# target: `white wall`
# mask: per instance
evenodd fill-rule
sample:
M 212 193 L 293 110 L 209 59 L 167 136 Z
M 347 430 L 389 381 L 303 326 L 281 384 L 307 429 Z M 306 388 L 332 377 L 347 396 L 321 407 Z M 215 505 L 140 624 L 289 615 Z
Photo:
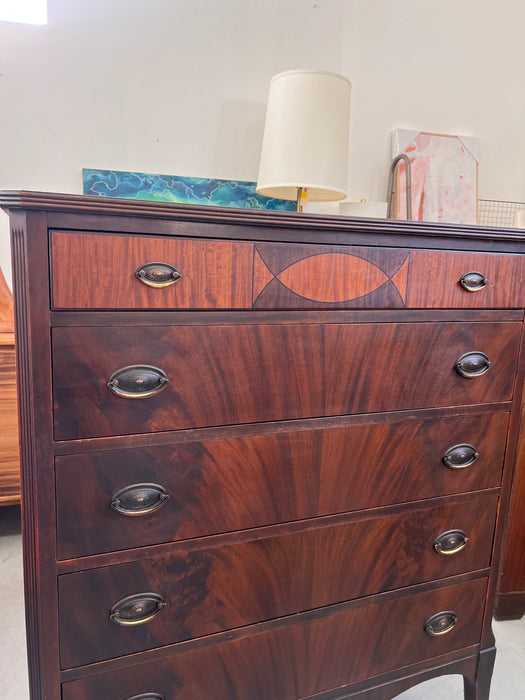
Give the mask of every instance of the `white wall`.
M 339 71 L 345 0 L 307 2 L 300 0 L 66 0 L 49 0 L 49 24 L 46 28 L 0 23 L 0 189 L 18 188 L 77 193 L 81 192 L 81 168 L 85 167 L 256 180 L 269 82 L 274 74 L 291 68 L 314 67 Z M 5 270 L 7 259 L 7 217 L 0 213 L 0 261 Z
M 128 0 L 49 0 L 49 26 L 37 27 L 0 22 L 0 190 L 17 188 L 80 193 L 82 167 L 101 168 L 256 180 L 269 79 L 276 73 L 293 68 L 316 68 L 344 73 L 353 83 L 350 134 L 350 197 L 383 200 L 390 157 L 390 133 L 396 127 L 476 135 L 482 140 L 480 197 L 525 200 L 525 95 L 522 72 L 525 67 L 525 44 L 520 35 L 525 24 L 525 5 L 512 0 L 443 0 L 439 4 L 423 0 Z M 7 217 L 0 213 L 0 265 L 8 269 Z
M 408 128 L 440 133 L 470 135 L 480 137 L 481 157 L 479 176 L 479 198 L 525 202 L 525 4 L 514 0 L 442 0 L 438 3 L 425 0 L 350 0 L 346 5 L 345 26 L 341 70 L 353 82 L 353 95 L 350 144 L 350 191 L 354 199 L 385 199 L 388 165 L 391 154 L 390 135 L 394 128 Z

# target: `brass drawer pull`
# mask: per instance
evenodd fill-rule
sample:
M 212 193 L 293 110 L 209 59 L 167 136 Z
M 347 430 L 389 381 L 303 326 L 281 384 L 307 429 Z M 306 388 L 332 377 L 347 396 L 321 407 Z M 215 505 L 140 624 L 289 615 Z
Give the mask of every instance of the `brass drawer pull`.
M 447 467 L 454 469 L 462 469 L 469 466 L 475 462 L 479 456 L 479 454 L 474 446 L 466 443 L 462 443 L 453 446 L 448 449 L 443 456 L 442 460 Z
M 141 282 L 148 286 L 156 288 L 163 288 L 172 285 L 180 279 L 182 275 L 175 267 L 167 263 L 159 262 L 152 262 L 141 266 L 136 270 L 135 275 Z
M 466 291 L 471 292 L 475 292 L 480 291 L 486 287 L 488 283 L 487 279 L 482 273 L 471 271 L 463 274 L 459 281 L 459 283 Z
M 154 366 L 142 365 L 125 366 L 112 374 L 107 383 L 108 388 L 117 395 L 125 398 L 138 399 L 147 398 L 156 395 L 166 387 L 169 381 L 167 376 L 164 371 Z
M 129 700 L 165 700 L 164 697 L 157 693 L 153 692 L 147 692 L 128 698 L 126 699 Z
M 468 378 L 474 378 L 485 374 L 490 368 L 492 364 L 485 353 L 477 351 L 472 351 L 464 354 L 455 362 L 455 370 L 462 376 Z
M 145 593 L 135 594 L 124 598 L 113 605 L 109 616 L 111 621 L 122 626 L 131 626 L 143 624 L 151 620 L 163 610 L 166 606 L 166 601 L 158 594 L 149 592 Z
M 432 616 L 426 620 L 424 627 L 426 633 L 431 636 L 434 637 L 443 635 L 451 631 L 457 622 L 457 618 L 454 612 L 450 611 L 443 611 Z
M 458 529 L 444 532 L 438 536 L 434 542 L 434 548 L 440 555 L 452 555 L 457 553 L 464 549 L 469 541 L 469 539 L 464 531 Z
M 125 487 L 114 493 L 111 499 L 110 505 L 113 510 L 122 515 L 129 516 L 140 516 L 153 513 L 164 505 L 169 497 L 168 493 L 162 486 L 151 483 L 137 483 Z

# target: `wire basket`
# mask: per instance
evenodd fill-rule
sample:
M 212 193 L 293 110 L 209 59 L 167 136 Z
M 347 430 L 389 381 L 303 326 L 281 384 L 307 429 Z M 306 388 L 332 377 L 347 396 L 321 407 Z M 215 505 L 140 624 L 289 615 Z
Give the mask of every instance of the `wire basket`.
M 480 199 L 478 202 L 478 222 L 480 225 L 496 227 L 514 227 L 514 217 L 516 210 L 525 209 L 525 202 L 504 201 L 492 200 L 486 200 Z

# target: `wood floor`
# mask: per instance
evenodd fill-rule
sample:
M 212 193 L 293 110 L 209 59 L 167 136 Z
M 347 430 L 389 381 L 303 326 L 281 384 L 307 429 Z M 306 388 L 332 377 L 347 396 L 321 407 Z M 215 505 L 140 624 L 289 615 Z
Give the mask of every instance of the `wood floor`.
M 20 509 L 15 506 L 0 508 L 0 593 L 2 600 L 9 601 L 9 605 L 4 605 L 0 623 L 0 676 L 2 680 L 2 697 L 11 700 L 25 700 L 29 699 L 26 667 L 23 599 Z M 521 621 L 493 622 L 498 650 L 490 698 L 492 700 L 522 700 L 525 696 L 525 616 Z M 458 676 L 449 676 L 423 683 L 398 696 L 397 700 L 463 700 L 462 679 Z

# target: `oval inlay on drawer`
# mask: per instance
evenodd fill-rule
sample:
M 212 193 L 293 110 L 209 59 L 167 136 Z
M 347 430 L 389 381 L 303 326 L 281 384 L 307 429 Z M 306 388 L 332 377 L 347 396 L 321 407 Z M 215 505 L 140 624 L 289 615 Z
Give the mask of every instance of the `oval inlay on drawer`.
M 355 255 L 334 252 L 313 255 L 292 264 L 280 273 L 276 277 L 284 286 L 294 293 L 311 301 L 335 303 L 353 300 L 370 294 L 390 280 L 381 268 L 376 265 Z M 338 284 L 333 283 L 338 279 Z

